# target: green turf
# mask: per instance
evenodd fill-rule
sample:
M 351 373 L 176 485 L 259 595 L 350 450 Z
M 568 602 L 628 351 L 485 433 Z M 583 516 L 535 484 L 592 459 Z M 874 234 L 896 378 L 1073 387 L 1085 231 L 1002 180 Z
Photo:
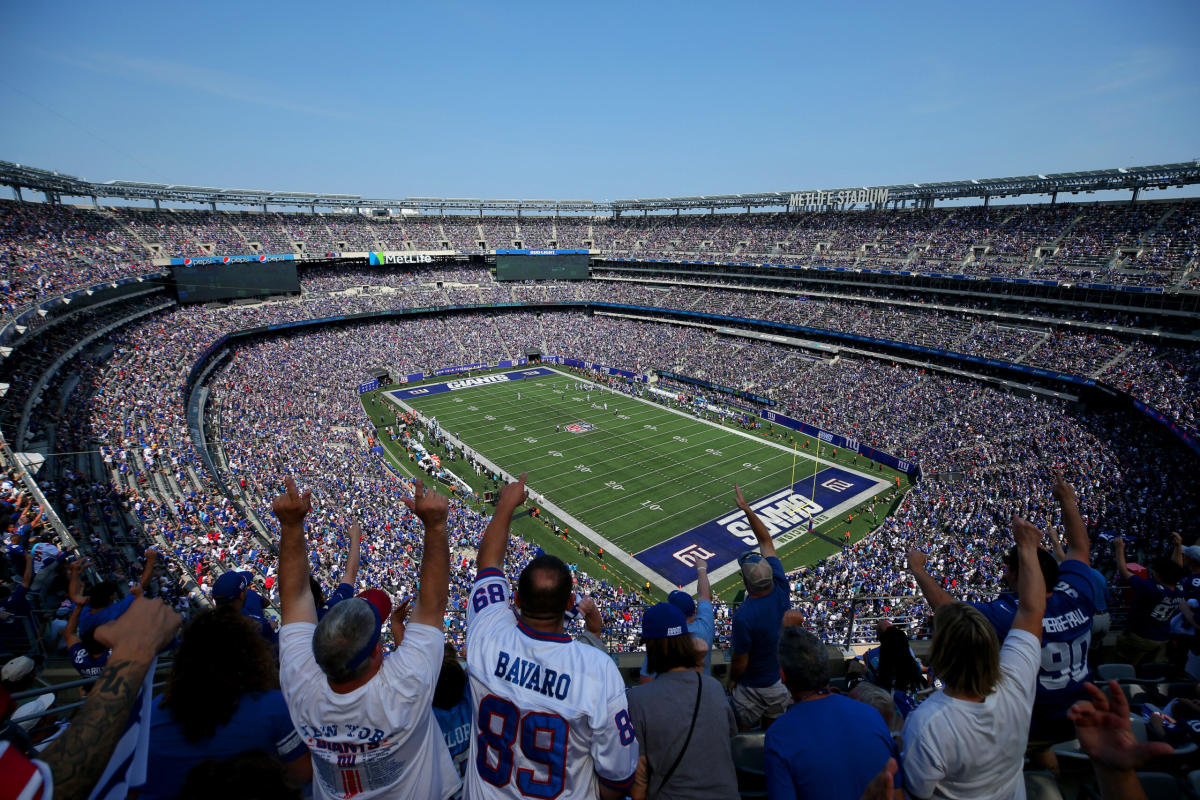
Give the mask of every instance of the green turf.
M 530 487 L 627 553 L 633 554 L 730 511 L 733 505 L 732 484 L 740 483 L 748 500 L 760 497 L 809 476 L 821 466 L 804 453 L 772 446 L 764 436 L 748 438 L 730 427 L 719 426 L 597 388 L 588 393 L 572 389 L 578 377 L 566 374 L 475 387 L 405 401 L 426 415 L 436 417 L 442 427 L 509 473 L 527 472 Z M 812 563 L 838 549 L 823 539 L 804 535 L 781 551 L 788 566 Z M 865 534 L 871 523 L 859 518 L 850 527 L 853 541 Z M 595 429 L 582 434 L 564 430 L 570 423 L 590 423 Z M 854 454 L 844 454 L 837 462 L 848 465 Z M 889 481 L 895 473 L 888 471 L 878 476 Z M 835 520 L 822 528 L 839 527 Z M 841 522 L 839 535 L 848 527 Z

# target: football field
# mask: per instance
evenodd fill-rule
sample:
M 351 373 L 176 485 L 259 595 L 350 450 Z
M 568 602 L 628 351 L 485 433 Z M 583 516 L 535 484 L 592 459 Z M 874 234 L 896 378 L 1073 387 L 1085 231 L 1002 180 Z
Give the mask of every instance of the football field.
M 475 452 L 479 461 L 508 476 L 526 472 L 531 500 L 568 526 L 572 538 L 582 538 L 664 590 L 695 583 L 694 560 L 705 558 L 715 582 L 736 571 L 736 557 L 756 542 L 733 498 L 735 482 L 771 531 L 782 554 L 816 534 L 809 529 L 845 513 L 890 488 L 885 477 L 821 459 L 733 426 L 723 426 L 650 401 L 605 389 L 578 377 L 542 365 L 470 378 L 461 378 L 385 392 L 389 401 L 435 420 L 448 435 Z

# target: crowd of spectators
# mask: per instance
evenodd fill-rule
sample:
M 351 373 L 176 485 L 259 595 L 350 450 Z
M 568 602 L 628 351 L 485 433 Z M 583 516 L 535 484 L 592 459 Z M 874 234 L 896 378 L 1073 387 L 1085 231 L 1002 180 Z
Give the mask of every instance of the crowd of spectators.
M 46 332 L 3 367 L 10 392 L 0 399 L 0 426 L 59 452 L 40 482 L 90 562 L 87 594 L 72 588 L 67 541 L 47 528 L 45 516 L 11 474 L 0 498 L 10 519 L 5 621 L 14 596 L 32 628 L 5 641 L 8 655 L 65 650 L 79 637 L 91 647 L 80 674 L 106 651 L 82 630 L 102 626 L 133 601 L 117 599 L 129 582 L 190 616 L 216 599 L 219 578 L 247 569 L 268 607 L 279 604 L 280 563 L 267 524 L 282 475 L 292 474 L 320 501 L 307 517 L 307 568 L 328 597 L 348 573 L 349 528 L 358 521 L 366 531 L 352 589 L 381 588 L 397 598 L 418 593 L 428 527 L 412 512 L 418 489 L 389 468 L 374 446 L 383 434 L 409 448 L 442 447 L 432 432 L 401 416 L 383 433 L 364 415 L 356 384 L 379 364 L 400 374 L 518 357 L 529 348 L 640 371 L 667 370 L 772 397 L 779 410 L 921 464 L 926 475 L 871 537 L 784 579 L 788 604 L 824 642 L 874 642 L 880 618 L 915 637 L 930 634 L 928 612 L 904 554 L 914 548 L 927 554 L 930 572 L 955 599 L 982 601 L 997 596 L 1012 539 L 1009 522 L 1016 514 L 1052 536 L 1069 525 L 1044 490 L 1050 466 L 1073 484 L 1094 552 L 1090 562 L 1116 584 L 1129 580 L 1125 546 L 1145 562 L 1168 553 L 1173 530 L 1193 539 L 1198 511 L 1186 455 L 1146 422 L 876 359 L 814 355 L 773 343 L 696 328 L 568 311 L 483 313 L 366 323 L 263 337 L 234 347 L 208 383 L 209 444 L 218 469 L 211 472 L 188 426 L 182 388 L 193 365 L 219 336 L 243 328 L 353 312 L 457 303 L 600 301 L 714 312 L 894 339 L 1099 376 L 1194 429 L 1200 370 L 1194 351 L 1130 338 L 1001 325 L 971 315 L 733 290 L 604 280 L 577 283 L 497 284 L 481 267 L 306 271 L 301 298 L 226 308 L 181 308 L 136 318 L 164 301 L 161 295 L 82 313 Z M 490 520 L 465 490 L 447 502 L 444 638 L 460 650 L 466 639 L 478 548 Z M 613 650 L 635 649 L 642 634 L 643 596 L 619 581 L 577 572 L 578 589 L 603 610 Z M 125 325 L 62 365 L 25 421 L 26 401 L 50 364 L 61 361 L 76 340 L 124 320 Z M 741 653 L 733 605 L 717 599 L 714 648 Z M 514 539 L 504 552 L 504 572 L 514 574 L 538 555 L 535 543 Z M 124 212 L 139 239 L 164 229 L 151 212 Z M 85 213 L 63 208 L 52 224 L 86 237 Z M 1106 222 L 1102 237 L 1121 238 L 1154 220 Z M 28 227 L 37 223 L 17 205 L 5 208 L 5 224 Z M 182 218 L 199 234 L 219 221 L 198 212 Z M 881 213 L 855 223 L 878 235 L 889 215 Z M 297 743 L 277 737 L 277 756 L 294 762 Z M 670 234 L 689 244 L 702 234 L 680 222 Z M 1170 599 L 1172 570 L 1151 575 Z M 891 228 L 888 248 L 908 246 L 908 234 Z M 318 247 L 335 242 L 295 228 Z M 792 697 L 818 688 L 787 683 Z M 743 568 L 752 595 L 759 577 Z

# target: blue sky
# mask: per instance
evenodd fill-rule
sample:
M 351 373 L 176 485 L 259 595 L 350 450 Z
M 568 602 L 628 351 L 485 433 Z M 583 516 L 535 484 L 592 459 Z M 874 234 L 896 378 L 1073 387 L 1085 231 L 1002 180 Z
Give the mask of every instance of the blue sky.
M 1200 159 L 1200 2 L 808 3 L 254 3 L 7 3 L 0 15 L 0 158 L 99 180 L 132 179 L 211 186 L 350 193 L 371 197 L 431 196 L 596 199 L 810 189 L 1093 169 Z

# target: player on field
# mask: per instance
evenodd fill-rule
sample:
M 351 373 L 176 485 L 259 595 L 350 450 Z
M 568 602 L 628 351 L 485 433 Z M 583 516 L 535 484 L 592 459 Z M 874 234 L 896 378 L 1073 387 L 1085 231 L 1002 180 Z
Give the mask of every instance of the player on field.
M 466 800 L 536 797 L 563 800 L 623 798 L 631 786 L 638 761 L 638 748 L 625 697 L 624 683 L 615 664 L 606 654 L 564 633 L 564 615 L 573 597 L 572 576 L 564 563 L 551 555 L 540 555 L 523 568 L 515 595 L 503 571 L 513 511 L 526 500 L 525 475 L 502 489 L 493 517 L 483 535 L 477 557 L 478 574 L 468 602 L 467 660 L 474 707 L 474 725 L 464 790 Z

